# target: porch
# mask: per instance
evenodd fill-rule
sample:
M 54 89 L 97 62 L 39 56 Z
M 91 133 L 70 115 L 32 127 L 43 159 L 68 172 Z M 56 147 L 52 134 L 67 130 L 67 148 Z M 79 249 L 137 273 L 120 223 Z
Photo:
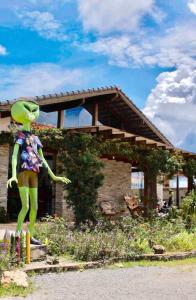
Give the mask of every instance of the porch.
M 185 157 L 191 158 L 195 158 L 195 154 L 179 149 L 174 148 L 172 144 L 166 138 L 145 116 L 125 94 L 118 87 L 109 87 L 93 90 L 89 90 L 35 97 L 40 106 L 40 110 L 45 113 L 57 112 L 57 127 L 67 132 L 84 132 L 90 134 L 99 136 L 104 140 L 114 140 L 121 142 L 128 142 L 129 145 L 141 146 L 147 149 L 161 149 L 170 151 L 171 153 L 177 151 Z M 103 186 L 100 188 L 98 196 L 98 203 L 109 201 L 115 203 L 116 211 L 119 203 L 123 213 L 127 213 L 127 209 L 123 199 L 125 194 L 131 193 L 131 170 L 138 167 L 137 162 L 120 155 L 108 154 L 100 158 L 104 161 L 105 167 L 105 178 Z M 63 215 L 68 219 L 73 218 L 73 214 L 66 204 L 66 191 L 63 191 L 63 186 L 59 183 L 51 185 L 46 179 L 47 183 L 42 189 L 46 195 L 40 203 L 41 215 L 45 213 Z M 0 150 L 2 162 L 0 169 L 1 178 L 0 183 L 1 192 L 0 199 L 0 205 L 7 210 L 7 193 L 6 184 L 8 176 L 8 168 L 10 160 L 10 147 L 8 143 L 0 145 Z M 76 107 L 83 109 L 90 115 L 90 122 L 89 126 L 83 126 L 65 127 L 65 112 Z M 10 106 L 12 102 L 0 103 L 0 129 L 5 131 L 6 123 L 7 125 L 11 122 L 10 115 Z M 59 162 L 57 148 L 55 153 L 51 153 L 51 149 L 45 149 L 45 153 L 51 161 L 52 168 L 58 172 L 58 168 Z M 148 175 L 144 172 L 144 198 L 148 197 L 149 187 Z M 50 197 L 50 207 L 43 212 L 43 203 L 47 203 L 47 197 Z M 179 192 L 177 191 L 176 201 L 179 203 Z M 157 190 L 156 181 L 153 184 L 154 191 Z M 47 192 L 47 186 L 51 188 Z

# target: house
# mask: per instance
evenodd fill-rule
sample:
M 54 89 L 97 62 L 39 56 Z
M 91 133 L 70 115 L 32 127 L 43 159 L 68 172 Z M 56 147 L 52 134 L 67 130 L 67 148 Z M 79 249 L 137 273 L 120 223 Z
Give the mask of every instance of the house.
M 109 139 L 117 138 L 136 144 L 142 144 L 148 147 L 162 148 L 170 150 L 174 149 L 173 145 L 118 87 L 110 87 L 71 92 L 49 95 L 38 96 L 34 98 L 39 104 L 42 112 L 49 113 L 56 112 L 57 118 L 56 127 L 63 128 L 66 121 L 66 112 L 76 108 L 85 111 L 89 124 L 81 126 L 80 122 L 73 127 L 69 127 L 68 130 L 73 131 L 80 131 L 95 134 L 99 133 Z M 131 171 L 134 170 L 132 162 L 112 157 L 101 157 L 105 164 L 104 173 L 104 181 L 103 186 L 99 189 L 98 198 L 98 203 L 105 203 L 106 207 L 111 205 L 110 210 L 121 213 L 127 213 L 127 207 L 124 201 L 124 195 L 130 194 L 131 184 Z M 45 178 L 41 178 L 39 190 L 39 215 L 42 216 L 47 213 L 60 215 L 70 219 L 73 217 L 71 210 L 66 206 L 66 196 L 61 183 L 52 184 Z M 16 187 L 7 191 L 6 184 L 11 169 L 10 162 L 12 147 L 6 142 L 1 143 L 1 134 L 0 136 L 0 156 L 1 160 L 0 169 L 0 205 L 6 209 L 12 218 L 16 218 L 17 213 L 20 208 L 19 196 Z M 10 108 L 12 101 L 0 102 L 0 131 L 7 131 L 11 121 L 10 114 Z M 49 149 L 45 149 L 45 155 L 51 166 L 54 169 L 58 168 L 58 151 L 55 153 Z M 187 151 L 179 150 L 183 155 L 196 158 L 196 154 Z M 160 185 L 158 189 L 162 194 Z

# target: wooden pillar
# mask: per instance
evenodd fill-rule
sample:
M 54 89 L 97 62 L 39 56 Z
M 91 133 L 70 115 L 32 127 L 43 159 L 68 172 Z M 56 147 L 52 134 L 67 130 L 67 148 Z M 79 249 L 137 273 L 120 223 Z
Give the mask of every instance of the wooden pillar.
M 157 204 L 157 180 L 156 176 L 150 177 L 148 173 L 149 172 L 144 172 L 144 196 L 143 205 L 144 203 L 145 216 L 150 216 L 151 212 L 156 208 Z
M 64 114 L 64 110 L 61 110 L 59 111 L 58 112 L 57 127 L 58 128 L 64 128 L 64 121 L 65 119 Z
M 99 109 L 98 102 L 94 102 L 93 112 L 92 119 L 92 126 L 96 126 L 98 122 L 99 117 L 98 113 L 99 115 Z
M 188 176 L 188 191 L 186 192 L 189 192 L 194 189 L 194 181 L 192 176 Z
M 177 174 L 176 177 L 176 205 L 179 209 L 180 204 L 179 193 L 179 174 Z

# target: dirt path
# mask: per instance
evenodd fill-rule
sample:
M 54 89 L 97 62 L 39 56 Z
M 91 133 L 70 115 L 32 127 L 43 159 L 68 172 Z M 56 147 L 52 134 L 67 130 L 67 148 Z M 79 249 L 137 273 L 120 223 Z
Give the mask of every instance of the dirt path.
M 34 279 L 37 289 L 34 293 L 26 298 L 29 300 L 62 300 L 129 300 L 181 300 L 196 300 L 196 265 L 193 266 L 165 267 L 138 267 L 123 269 L 105 269 L 89 270 L 81 272 L 70 272 L 58 274 L 48 274 L 40 276 L 36 276 Z M 8 298 L 11 299 L 23 299 L 25 298 Z

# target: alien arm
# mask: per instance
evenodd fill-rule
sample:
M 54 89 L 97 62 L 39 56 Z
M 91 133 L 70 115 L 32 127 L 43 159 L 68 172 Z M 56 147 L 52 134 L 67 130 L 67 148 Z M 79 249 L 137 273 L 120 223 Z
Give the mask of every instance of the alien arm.
M 45 166 L 48 170 L 48 172 L 49 176 L 53 179 L 52 180 L 56 181 L 60 181 L 67 184 L 68 183 L 70 183 L 70 180 L 64 177 L 60 177 L 55 175 L 49 166 L 45 158 L 44 157 L 43 153 L 42 148 L 39 148 L 38 153 L 42 160 Z
M 16 143 L 14 146 L 14 148 L 12 156 L 12 177 L 8 180 L 7 184 L 7 188 L 8 186 L 12 187 L 12 183 L 13 181 L 18 182 L 17 177 L 17 161 L 19 149 L 19 144 Z
M 40 148 L 38 151 L 38 153 L 42 160 L 44 164 L 44 166 L 48 169 L 48 173 L 53 180 L 55 180 L 56 175 L 55 177 L 55 175 L 48 164 L 45 158 L 44 157 L 42 149 Z
M 19 144 L 16 143 L 14 146 L 13 154 L 12 155 L 12 177 L 16 177 L 17 161 L 19 149 Z

